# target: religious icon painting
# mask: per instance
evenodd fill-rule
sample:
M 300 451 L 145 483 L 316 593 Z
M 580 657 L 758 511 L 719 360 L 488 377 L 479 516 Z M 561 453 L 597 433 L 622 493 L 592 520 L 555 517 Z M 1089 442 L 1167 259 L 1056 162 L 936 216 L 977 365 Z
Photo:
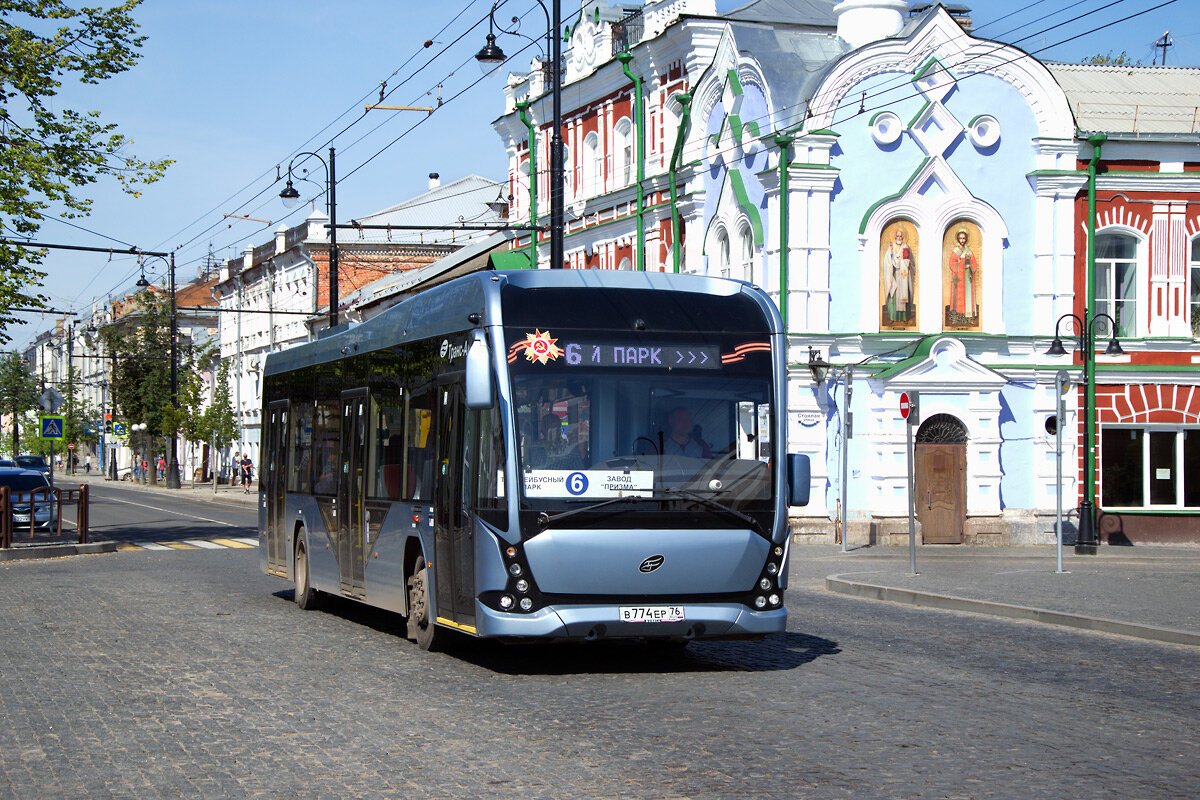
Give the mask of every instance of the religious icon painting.
M 953 222 L 945 232 L 943 242 L 942 286 L 944 303 L 943 330 L 977 331 L 981 329 L 981 300 L 980 289 L 982 276 L 979 255 L 982 244 L 982 237 L 978 226 L 970 220 L 960 219 Z
M 916 256 L 919 244 L 916 226 L 911 220 L 900 218 L 887 223 L 881 231 L 879 288 L 881 303 L 880 330 L 914 330 L 917 325 L 916 305 L 918 284 Z

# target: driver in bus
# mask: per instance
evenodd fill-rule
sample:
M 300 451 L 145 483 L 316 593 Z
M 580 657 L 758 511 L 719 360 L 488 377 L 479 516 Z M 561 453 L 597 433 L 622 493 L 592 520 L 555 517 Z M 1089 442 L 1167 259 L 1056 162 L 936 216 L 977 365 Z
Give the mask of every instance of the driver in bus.
M 669 436 L 663 442 L 663 455 L 674 455 L 700 459 L 712 459 L 711 447 L 703 440 L 694 435 L 694 430 L 692 418 L 690 411 L 686 406 L 677 406 L 670 411 L 668 415 Z

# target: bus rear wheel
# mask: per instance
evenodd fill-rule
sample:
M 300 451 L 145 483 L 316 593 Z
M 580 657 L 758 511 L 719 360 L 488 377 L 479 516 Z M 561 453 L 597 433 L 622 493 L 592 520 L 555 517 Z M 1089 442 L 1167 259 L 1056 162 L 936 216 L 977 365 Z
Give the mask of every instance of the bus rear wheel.
M 421 649 L 427 651 L 435 651 L 440 650 L 445 634 L 437 628 L 431 616 L 427 588 L 427 569 L 422 558 L 417 569 L 407 580 L 408 592 L 408 638 L 416 642 Z
M 310 577 L 309 562 L 305 546 L 302 541 L 296 546 L 294 565 L 294 575 L 296 587 L 294 597 L 296 605 L 301 609 L 308 610 L 315 609 L 318 603 L 317 590 L 312 588 Z

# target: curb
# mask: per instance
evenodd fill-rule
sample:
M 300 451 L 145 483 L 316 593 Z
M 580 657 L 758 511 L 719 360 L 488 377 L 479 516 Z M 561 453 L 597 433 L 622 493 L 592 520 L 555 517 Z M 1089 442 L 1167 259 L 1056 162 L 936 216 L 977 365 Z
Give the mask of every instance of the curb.
M 1046 624 L 1169 643 L 1200 647 L 1200 633 L 1190 631 L 1139 624 L 995 602 L 847 581 L 836 574 L 825 578 L 825 588 L 832 592 L 862 598 L 944 610 L 962 611 L 1012 619 L 1026 620 Z
M 256 508 L 258 504 L 258 492 L 257 488 L 248 495 L 236 490 L 224 489 L 214 495 L 208 491 L 192 490 L 186 487 L 176 490 L 168 489 L 164 486 L 151 486 L 128 481 L 107 481 L 102 480 L 86 480 L 77 482 L 100 486 L 111 485 L 117 488 L 170 497 L 181 497 L 200 502 L 213 502 L 252 508 Z
M 29 560 L 116 552 L 118 543 L 114 541 L 106 541 L 94 543 L 22 546 L 17 548 L 0 550 L 0 562 Z

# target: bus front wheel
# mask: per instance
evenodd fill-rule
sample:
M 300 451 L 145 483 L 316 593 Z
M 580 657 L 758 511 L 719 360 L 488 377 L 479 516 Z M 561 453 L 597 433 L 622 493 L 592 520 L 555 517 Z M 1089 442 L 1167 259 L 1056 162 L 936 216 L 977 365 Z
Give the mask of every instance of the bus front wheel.
M 437 628 L 431 616 L 428 600 L 427 583 L 427 568 L 422 558 L 416 570 L 408 579 L 408 638 L 416 642 L 421 649 L 427 651 L 439 651 L 445 634 Z
M 294 576 L 296 585 L 294 598 L 297 606 L 301 609 L 308 610 L 315 608 L 318 602 L 317 591 L 311 587 L 309 562 L 305 546 L 302 541 L 296 546 L 294 565 Z

